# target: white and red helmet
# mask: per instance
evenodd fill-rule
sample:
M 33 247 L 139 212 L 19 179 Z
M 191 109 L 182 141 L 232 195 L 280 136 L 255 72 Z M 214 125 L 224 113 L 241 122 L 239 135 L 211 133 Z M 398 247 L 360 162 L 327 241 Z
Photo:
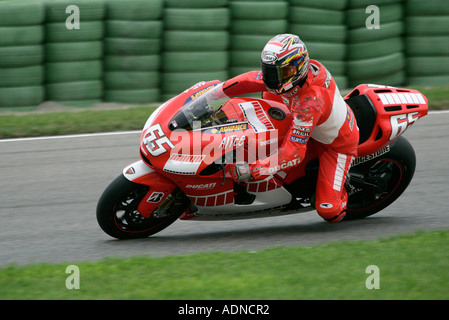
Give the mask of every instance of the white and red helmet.
M 298 36 L 290 34 L 281 34 L 274 37 L 268 41 L 263 50 L 261 56 L 261 63 L 263 76 L 263 80 L 267 88 L 272 92 L 276 94 L 286 93 L 293 88 L 298 85 L 302 86 L 306 80 L 309 68 L 309 57 L 307 49 L 305 45 Z

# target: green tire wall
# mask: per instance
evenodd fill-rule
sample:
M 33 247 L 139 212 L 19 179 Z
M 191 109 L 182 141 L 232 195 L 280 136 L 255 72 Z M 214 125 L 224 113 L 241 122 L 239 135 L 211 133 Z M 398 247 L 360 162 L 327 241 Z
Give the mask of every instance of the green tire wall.
M 435 0 L 423 2 L 414 0 L 407 0 L 405 3 L 405 48 L 406 58 L 407 84 L 414 86 L 444 86 L 449 85 L 449 3 L 443 0 Z
M 34 108 L 45 100 L 45 92 L 44 83 L 45 79 L 44 60 L 44 48 L 43 44 L 45 33 L 44 27 L 45 15 L 45 9 L 44 4 L 40 1 L 33 1 L 0 1 L 0 109 L 30 110 Z
M 252 70 L 260 70 L 260 55 L 265 44 L 277 34 L 290 33 L 298 35 L 306 44 L 311 58 L 320 61 L 332 75 L 340 89 L 350 89 L 362 83 L 396 86 L 449 86 L 449 4 L 446 0 L 183 0 L 0 0 L 0 110 L 31 110 L 47 100 L 73 106 L 88 106 L 100 102 L 132 104 L 143 104 L 163 102 L 201 81 L 224 80 Z M 374 13 L 368 6 L 378 6 L 380 22 L 379 28 L 368 28 Z M 80 28 L 67 28 L 75 22 L 72 4 L 80 10 Z
M 229 56 L 229 36 L 228 31 L 231 19 L 227 0 L 214 1 L 198 0 L 190 1 L 172 0 L 167 2 L 164 9 L 163 28 L 164 32 L 163 41 L 163 47 L 161 55 L 161 101 L 167 100 L 201 81 L 216 80 L 224 81 L 228 78 Z
M 402 86 L 406 82 L 404 47 L 404 41 L 402 34 L 404 29 L 403 20 L 403 6 L 401 0 L 372 1 L 364 0 L 348 0 L 347 17 L 348 32 L 347 45 L 347 68 L 346 72 L 348 79 L 348 86 L 353 87 L 363 83 L 372 83 L 381 85 L 398 86 Z M 375 13 L 366 8 L 371 5 L 376 5 L 379 9 L 379 28 L 368 28 L 365 24 L 373 21 L 368 18 Z
M 230 53 L 229 66 L 230 78 L 252 70 L 260 70 L 260 55 L 265 45 L 271 38 L 277 34 L 286 33 L 288 29 L 288 18 L 289 2 L 280 0 L 276 1 L 246 1 L 230 0 L 229 7 L 231 16 L 230 41 Z
M 347 35 L 347 28 L 345 20 L 347 0 L 319 0 L 315 1 L 297 0 L 290 0 L 289 21 L 289 33 L 298 35 L 305 44 L 309 52 L 310 59 L 316 60 L 322 63 L 332 75 L 338 86 L 341 90 L 347 88 L 348 81 L 346 73 L 346 55 L 347 47 L 346 43 Z
M 101 102 L 103 98 L 103 41 L 105 32 L 104 27 L 105 5 L 103 0 L 78 0 L 73 2 L 79 9 L 80 16 L 79 29 L 73 24 L 77 21 L 68 19 L 73 12 L 66 7 L 73 3 L 63 0 L 45 0 L 46 21 L 44 25 L 45 31 L 45 78 L 46 100 L 71 105 L 83 105 L 87 103 Z
M 104 46 L 104 101 L 134 104 L 139 103 L 143 104 L 153 102 L 160 101 L 160 90 L 159 83 L 160 79 L 161 49 L 161 44 L 163 25 L 162 17 L 163 13 L 163 0 L 130 0 L 126 1 L 114 0 L 108 0 L 106 4 L 105 35 Z

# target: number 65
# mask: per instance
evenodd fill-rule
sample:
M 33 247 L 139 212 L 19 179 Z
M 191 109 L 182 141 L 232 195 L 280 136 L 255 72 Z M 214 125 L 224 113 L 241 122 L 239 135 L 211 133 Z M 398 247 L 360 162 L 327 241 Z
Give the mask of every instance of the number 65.
M 164 146 L 166 143 L 172 150 L 175 146 L 174 145 L 165 134 L 162 129 L 160 124 L 155 124 L 149 128 L 143 142 L 151 155 L 155 157 L 167 152 L 167 150 Z

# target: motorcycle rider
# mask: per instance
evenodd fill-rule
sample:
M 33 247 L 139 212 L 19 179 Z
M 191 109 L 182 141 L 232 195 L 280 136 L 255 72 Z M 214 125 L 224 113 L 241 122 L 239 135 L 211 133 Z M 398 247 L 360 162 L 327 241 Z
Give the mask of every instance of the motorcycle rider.
M 273 175 L 273 167 L 269 167 L 273 157 L 277 157 L 277 163 L 287 162 L 296 159 L 300 161 L 293 161 L 297 165 L 304 159 L 307 147 L 307 143 L 310 138 L 314 139 L 317 146 L 319 162 L 319 170 L 314 205 L 319 215 L 325 220 L 331 223 L 340 221 L 346 215 L 347 201 L 348 197 L 345 186 L 345 182 L 351 163 L 357 155 L 357 149 L 359 138 L 359 132 L 354 115 L 343 99 L 333 78 L 329 72 L 320 62 L 310 59 L 306 46 L 297 35 L 287 34 L 280 34 L 269 40 L 261 52 L 261 71 L 252 71 L 239 75 L 224 82 L 220 90 L 224 96 L 234 96 L 259 92 L 263 92 L 263 98 L 280 101 L 289 107 L 294 118 L 287 135 L 277 153 L 249 165 L 245 163 L 238 163 L 232 166 L 231 173 L 235 182 L 242 182 L 253 178 L 257 180 L 266 178 L 269 172 Z

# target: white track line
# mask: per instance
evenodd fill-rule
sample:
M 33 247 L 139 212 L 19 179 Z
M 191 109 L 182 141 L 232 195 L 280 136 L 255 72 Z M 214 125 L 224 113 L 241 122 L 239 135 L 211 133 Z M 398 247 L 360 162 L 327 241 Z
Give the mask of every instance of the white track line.
M 9 142 L 31 141 L 38 140 L 64 139 L 79 138 L 93 137 L 102 136 L 123 135 L 130 134 L 136 134 L 141 132 L 141 130 L 136 130 L 134 131 L 126 131 L 112 132 L 96 133 L 82 134 L 51 136 L 34 137 L 16 138 L 4 139 L 0 139 L 0 143 Z M 449 113 L 449 110 L 442 110 L 440 111 L 429 111 L 429 115 L 432 114 L 444 114 Z
M 0 143 L 5 142 L 18 142 L 23 141 L 44 140 L 61 139 L 82 138 L 91 137 L 104 136 L 121 135 L 132 134 L 136 134 L 142 132 L 139 130 L 135 130 L 137 131 L 128 131 L 110 132 L 98 133 L 82 134 L 51 136 L 34 137 L 22 138 L 0 139 Z

